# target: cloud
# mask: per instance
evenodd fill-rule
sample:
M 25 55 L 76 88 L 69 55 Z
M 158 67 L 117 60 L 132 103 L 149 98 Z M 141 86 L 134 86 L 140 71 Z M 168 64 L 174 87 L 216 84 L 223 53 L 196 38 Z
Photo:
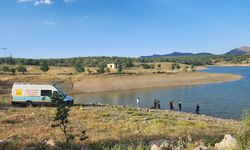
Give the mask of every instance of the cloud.
M 57 24 L 53 21 L 44 21 L 43 24 L 50 26 L 56 25 Z
M 53 3 L 52 0 L 36 0 L 34 4 L 34 5 L 38 5 L 42 4 L 49 5 Z
M 49 5 L 53 3 L 53 0 L 17 0 L 17 3 L 26 3 L 31 2 L 35 4 L 33 5 L 41 5 L 39 4 Z
M 17 3 L 22 3 L 31 2 L 35 0 L 17 0 Z
M 32 3 L 30 2 L 34 3 L 35 6 L 42 4 L 45 5 L 49 5 L 53 4 L 53 1 L 55 0 L 17 0 L 17 3 Z M 61 0 L 64 2 L 68 4 L 69 3 L 71 3 L 77 0 Z
M 74 1 L 75 0 L 64 0 L 65 3 L 70 3 Z

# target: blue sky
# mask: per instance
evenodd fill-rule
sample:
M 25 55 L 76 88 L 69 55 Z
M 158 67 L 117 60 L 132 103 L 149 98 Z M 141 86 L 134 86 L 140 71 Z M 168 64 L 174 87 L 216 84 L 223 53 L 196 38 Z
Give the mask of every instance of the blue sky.
M 14 57 L 37 58 L 53 58 L 83 56 L 131 56 L 135 57 L 143 55 L 160 54 L 166 54 L 174 51 L 185 52 L 209 52 L 219 54 L 240 46 L 250 46 L 250 0 L 147 0 L 0 0 L 0 47 L 8 47 L 8 53 Z M 0 56 L 4 55 L 1 49 Z

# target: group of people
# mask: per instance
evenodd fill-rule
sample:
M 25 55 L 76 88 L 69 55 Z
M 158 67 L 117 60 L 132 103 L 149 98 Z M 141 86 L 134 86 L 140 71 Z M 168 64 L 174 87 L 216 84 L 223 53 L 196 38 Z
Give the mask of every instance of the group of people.
M 154 99 L 153 103 L 153 107 L 150 108 L 154 109 L 161 109 L 160 102 L 160 100 L 158 99 Z M 200 106 L 198 103 L 195 107 L 195 113 L 199 115 L 200 113 Z M 170 110 L 174 110 L 174 101 L 169 101 L 169 108 Z M 140 106 L 140 99 L 138 96 L 137 101 L 137 105 L 138 109 L 142 108 Z M 182 111 L 182 105 L 181 100 L 178 104 L 179 111 Z
M 153 101 L 154 105 L 153 109 L 161 109 L 160 104 L 160 100 L 158 99 L 154 99 L 154 103 Z

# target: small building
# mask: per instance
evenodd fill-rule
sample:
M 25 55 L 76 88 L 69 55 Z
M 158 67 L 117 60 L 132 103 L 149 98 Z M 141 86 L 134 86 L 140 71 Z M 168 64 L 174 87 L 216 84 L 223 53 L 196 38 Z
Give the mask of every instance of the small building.
M 112 64 L 107 64 L 107 68 L 116 70 L 117 69 L 121 67 L 121 64 L 111 63 Z

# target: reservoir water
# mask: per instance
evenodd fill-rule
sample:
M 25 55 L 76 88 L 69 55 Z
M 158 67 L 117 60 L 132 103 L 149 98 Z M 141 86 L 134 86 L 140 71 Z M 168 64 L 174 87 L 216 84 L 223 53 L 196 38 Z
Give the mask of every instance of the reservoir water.
M 201 114 L 204 114 L 222 118 L 240 119 L 244 108 L 250 108 L 250 67 L 222 67 L 214 66 L 200 72 L 224 73 L 239 74 L 244 77 L 240 80 L 232 81 L 220 83 L 216 83 L 203 85 L 189 86 L 178 87 L 168 88 L 155 88 L 132 90 L 121 91 L 103 92 L 99 93 L 77 94 L 73 95 L 77 102 L 83 104 L 99 103 L 108 104 L 136 106 L 136 98 L 140 96 L 142 107 L 147 107 L 149 108 L 153 106 L 153 100 L 156 98 L 161 100 L 161 109 L 169 109 L 168 103 L 171 99 L 175 101 L 175 109 L 177 109 L 177 105 L 180 100 L 182 103 L 182 108 L 184 112 L 194 113 L 195 104 L 200 103 L 200 110 Z

